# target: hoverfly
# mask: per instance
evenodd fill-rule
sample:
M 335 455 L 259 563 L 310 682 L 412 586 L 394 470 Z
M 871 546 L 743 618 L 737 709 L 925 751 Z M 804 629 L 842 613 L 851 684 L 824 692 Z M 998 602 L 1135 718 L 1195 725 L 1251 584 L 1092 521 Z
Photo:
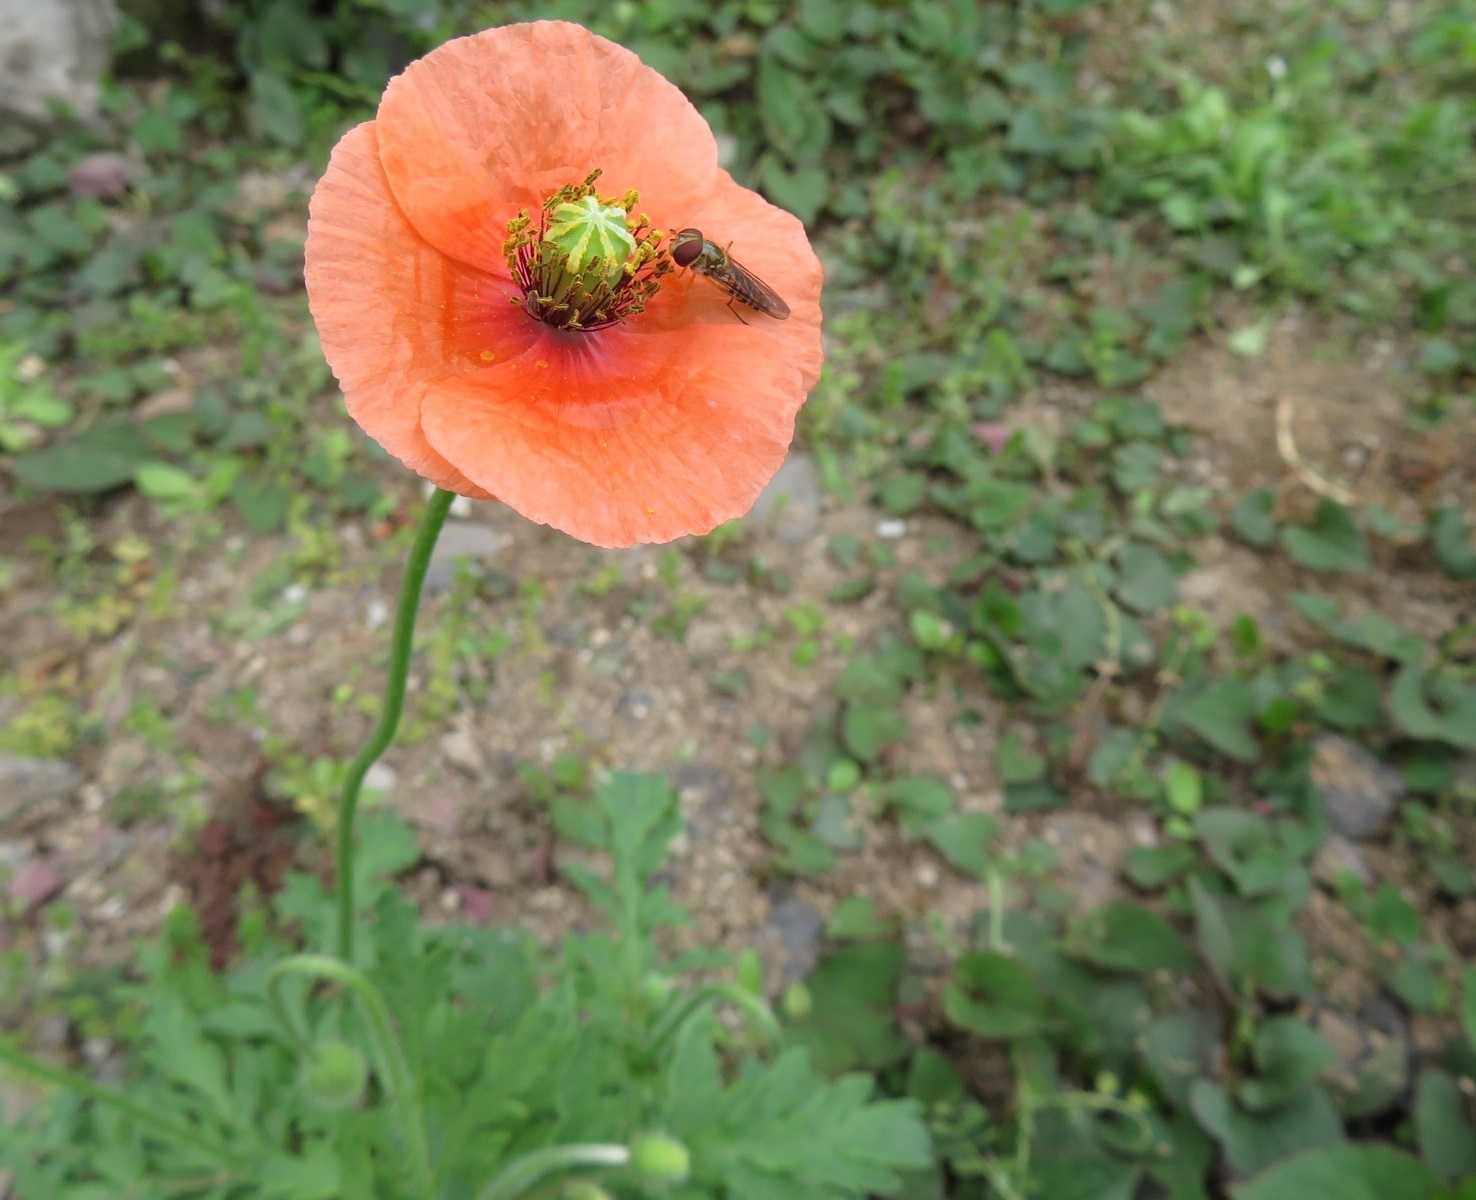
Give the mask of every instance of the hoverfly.
M 689 268 L 707 277 L 729 296 L 728 306 L 742 322 L 742 316 L 732 304 L 737 301 L 759 312 L 779 320 L 787 319 L 791 312 L 786 302 L 765 283 L 733 259 L 726 249 L 705 238 L 700 230 L 686 227 L 675 234 L 670 247 L 671 258 L 680 267 Z

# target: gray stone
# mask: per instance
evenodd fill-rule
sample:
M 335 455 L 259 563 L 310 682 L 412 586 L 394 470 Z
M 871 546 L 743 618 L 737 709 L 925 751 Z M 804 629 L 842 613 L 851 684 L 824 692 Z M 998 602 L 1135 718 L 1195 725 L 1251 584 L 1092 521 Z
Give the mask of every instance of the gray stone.
M 85 120 L 95 115 L 100 95 L 100 80 L 108 64 L 118 14 L 112 0 L 0 0 L 0 153 L 16 152 L 34 144 L 52 119 L 53 106 L 59 104 Z
M 474 778 L 480 776 L 486 770 L 486 760 L 480 746 L 469 728 L 464 725 L 460 725 L 441 738 L 441 751 L 448 761 Z
M 443 529 L 431 558 L 425 581 L 425 588 L 432 593 L 445 589 L 454 577 L 456 559 L 466 557 L 475 560 L 488 560 L 499 556 L 511 540 L 507 533 L 487 525 L 475 522 L 448 523 Z
M 68 174 L 68 186 L 73 195 L 80 198 L 116 200 L 126 193 L 132 182 L 134 171 L 133 165 L 126 156 L 112 152 L 100 152 L 88 155 L 75 164 Z M 188 402 L 193 399 L 193 391 L 177 389 L 187 400 L 180 408 L 188 407 Z
M 1334 833 L 1325 840 L 1314 857 L 1311 868 L 1313 877 L 1319 884 L 1336 889 L 1344 875 L 1350 875 L 1366 886 L 1373 882 L 1373 875 L 1359 848 L 1343 835 Z
M 806 900 L 792 896 L 775 902 L 770 909 L 768 928 L 777 936 L 779 953 L 779 977 L 778 984 L 781 989 L 808 976 L 814 969 L 818 961 L 824 928 L 824 919 L 820 912 Z
M 638 687 L 625 690 L 617 700 L 615 707 L 616 715 L 625 720 L 639 722 L 649 718 L 656 705 L 656 696 L 648 689 Z
M 0 754 L 0 825 L 7 825 L 35 808 L 69 802 L 81 783 L 81 773 L 70 764 L 62 761 Z
M 22 865 L 7 883 L 7 895 L 26 909 L 35 908 L 55 896 L 65 887 L 66 879 L 49 859 L 37 858 Z
M 755 502 L 752 512 L 753 521 L 772 529 L 774 534 L 780 541 L 792 544 L 802 543 L 813 537 L 819 528 L 821 497 L 819 475 L 810 457 L 800 451 L 791 454 Z
M 1408 1025 L 1394 1004 L 1376 996 L 1356 1014 L 1325 1006 L 1313 1014 L 1312 1026 L 1333 1050 L 1335 1061 L 1325 1075 L 1346 1117 L 1370 1118 L 1390 1109 L 1407 1093 L 1410 1076 L 1410 1042 Z
M 1322 796 L 1329 823 L 1336 832 L 1353 841 L 1370 839 L 1383 831 L 1393 816 L 1404 791 L 1403 779 L 1397 771 L 1382 763 L 1357 744 L 1338 736 L 1328 735 L 1319 738 L 1315 744 L 1310 772 L 1312 782 Z
M 714 839 L 724 828 L 733 824 L 736 818 L 734 803 L 736 788 L 733 776 L 722 768 L 702 763 L 689 762 L 678 766 L 671 775 L 672 783 L 678 794 L 684 827 L 690 838 L 700 843 Z
M 370 766 L 363 779 L 363 786 L 366 790 L 383 793 L 393 793 L 398 781 L 398 776 L 396 771 L 383 762 L 377 762 Z

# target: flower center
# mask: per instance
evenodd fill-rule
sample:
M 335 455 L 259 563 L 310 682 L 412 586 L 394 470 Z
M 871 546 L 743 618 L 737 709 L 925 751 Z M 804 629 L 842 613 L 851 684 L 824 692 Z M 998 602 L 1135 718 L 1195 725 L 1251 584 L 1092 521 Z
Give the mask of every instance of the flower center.
M 661 278 L 673 268 L 663 231 L 652 228 L 646 215 L 630 216 L 639 198 L 634 189 L 619 197 L 599 198 L 593 185 L 602 172 L 595 170 L 580 184 L 562 187 L 543 200 L 535 223 L 525 209 L 507 224 L 508 238 L 504 244 L 505 259 L 523 294 L 516 302 L 532 317 L 560 330 L 586 332 L 613 326 L 643 311 L 650 298 L 659 290 Z

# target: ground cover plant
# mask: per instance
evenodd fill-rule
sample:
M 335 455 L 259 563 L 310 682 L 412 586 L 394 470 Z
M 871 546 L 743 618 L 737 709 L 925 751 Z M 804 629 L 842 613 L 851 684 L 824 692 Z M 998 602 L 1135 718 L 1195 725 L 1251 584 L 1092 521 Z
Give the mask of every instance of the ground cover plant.
M 29 1196 L 643 1195 L 997 1197 L 1460 1197 L 1476 1190 L 1476 402 L 1476 214 L 1470 210 L 1476 10 L 1470 3 L 1287 5 L 1090 3 L 342 3 L 252 0 L 183 24 L 167 5 L 137 7 L 121 27 L 102 115 L 0 164 L 0 649 L 1 1187 Z M 301 286 L 307 198 L 341 132 L 372 114 L 387 77 L 454 34 L 546 16 L 577 21 L 635 51 L 695 101 L 736 179 L 801 217 L 825 267 L 824 362 L 789 461 L 751 515 L 667 546 L 598 552 L 484 502 L 431 500 L 345 418 Z M 400 573 L 428 504 L 442 508 L 397 742 L 364 775 L 364 811 L 349 829 L 338 808 L 350 758 L 378 721 Z M 352 891 L 333 889 L 332 847 L 357 830 Z M 346 896 L 356 946 L 340 959 Z

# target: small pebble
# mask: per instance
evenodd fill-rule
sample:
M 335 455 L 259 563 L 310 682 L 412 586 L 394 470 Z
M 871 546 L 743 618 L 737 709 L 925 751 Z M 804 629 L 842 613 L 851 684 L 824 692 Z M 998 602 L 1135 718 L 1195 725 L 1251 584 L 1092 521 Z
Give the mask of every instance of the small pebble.
M 393 790 L 397 782 L 397 774 L 393 769 L 382 763 L 375 763 L 368 771 L 364 779 L 364 787 L 375 791 L 386 792 Z

